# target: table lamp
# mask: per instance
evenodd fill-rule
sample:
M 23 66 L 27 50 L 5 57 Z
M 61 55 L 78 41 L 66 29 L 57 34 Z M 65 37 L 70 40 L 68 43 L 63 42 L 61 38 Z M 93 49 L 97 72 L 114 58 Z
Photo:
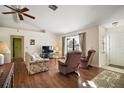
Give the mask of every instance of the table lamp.
M 4 54 L 9 53 L 10 53 L 9 49 L 6 44 L 2 41 L 0 41 L 0 65 L 3 65 L 4 63 L 4 57 L 5 59 Z

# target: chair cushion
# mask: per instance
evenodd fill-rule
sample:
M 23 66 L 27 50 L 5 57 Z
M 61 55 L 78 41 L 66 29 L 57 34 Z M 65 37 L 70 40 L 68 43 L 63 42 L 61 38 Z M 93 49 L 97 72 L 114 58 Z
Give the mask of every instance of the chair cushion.
M 62 63 L 65 63 L 65 59 L 59 59 L 58 61 Z
M 38 59 L 42 58 L 36 53 L 34 53 L 34 56 Z
M 39 56 L 39 55 L 35 53 L 36 54 L 31 55 L 31 61 L 40 61 L 45 60 Z
M 47 70 L 49 69 L 47 63 L 45 62 L 38 62 L 34 64 L 30 64 L 30 68 L 28 69 L 27 69 L 29 73 L 29 74 L 33 74 L 45 71 L 49 71 Z
M 82 63 L 82 60 L 84 62 L 88 62 L 86 58 L 82 58 L 80 59 Z
M 37 58 L 33 55 L 31 55 L 31 61 L 35 61 L 36 59 Z

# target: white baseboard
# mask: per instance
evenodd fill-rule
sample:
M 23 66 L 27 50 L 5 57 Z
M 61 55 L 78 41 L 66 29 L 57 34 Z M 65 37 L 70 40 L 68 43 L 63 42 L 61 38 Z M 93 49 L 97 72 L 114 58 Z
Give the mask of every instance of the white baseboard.
M 122 73 L 124 73 L 124 69 L 115 68 L 115 67 L 106 66 L 102 66 L 103 69 L 105 69 L 117 72 Z
M 98 68 L 101 68 L 99 66 L 91 64 L 91 66 Z

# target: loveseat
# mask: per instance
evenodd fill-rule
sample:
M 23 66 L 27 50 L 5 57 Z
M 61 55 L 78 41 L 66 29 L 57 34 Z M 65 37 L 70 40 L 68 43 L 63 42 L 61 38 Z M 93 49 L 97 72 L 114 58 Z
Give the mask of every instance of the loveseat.
M 45 59 L 41 58 L 38 54 L 34 54 L 32 55 L 26 52 L 25 55 L 25 61 L 26 67 L 28 71 L 28 73 L 29 75 L 41 72 L 48 71 L 48 66 L 47 61 L 48 63 L 49 59 Z

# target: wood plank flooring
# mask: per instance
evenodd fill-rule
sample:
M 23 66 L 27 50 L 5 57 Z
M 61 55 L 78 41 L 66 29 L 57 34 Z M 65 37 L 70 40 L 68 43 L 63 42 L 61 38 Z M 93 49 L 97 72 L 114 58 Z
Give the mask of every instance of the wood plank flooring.
M 14 79 L 14 87 L 17 88 L 76 88 L 80 87 L 81 89 L 82 85 L 82 81 L 83 82 L 86 80 L 90 80 L 92 79 L 98 74 L 102 71 L 103 71 L 103 69 L 97 68 L 94 67 L 89 69 L 90 70 L 82 69 L 77 70 L 79 71 L 81 76 L 79 77 L 75 74 L 73 73 L 66 76 L 62 75 L 64 74 L 59 73 L 58 66 L 58 64 L 53 61 L 55 60 L 50 60 L 52 61 L 48 62 L 49 68 L 49 70 L 45 72 L 38 73 L 33 75 L 28 75 L 24 62 L 18 62 L 20 61 L 15 62 L 14 72 L 15 70 Z

